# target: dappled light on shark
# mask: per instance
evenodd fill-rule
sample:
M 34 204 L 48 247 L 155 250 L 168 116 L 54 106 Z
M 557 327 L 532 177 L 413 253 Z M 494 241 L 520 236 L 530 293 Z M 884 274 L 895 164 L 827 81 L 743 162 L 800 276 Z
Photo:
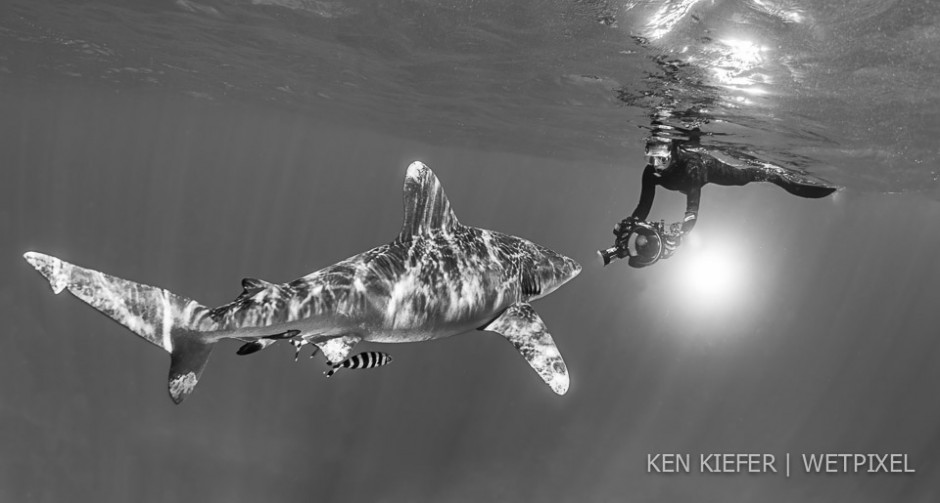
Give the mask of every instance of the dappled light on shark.
M 573 259 L 521 238 L 460 224 L 437 178 L 426 165 L 416 161 L 409 166 L 404 185 L 404 224 L 397 239 L 286 284 L 276 284 L 256 279 L 244 279 L 242 293 L 231 303 L 213 309 L 165 290 L 83 268 L 41 253 L 27 252 L 24 258 L 48 279 L 55 293 L 68 289 L 73 295 L 172 355 L 168 389 L 174 402 L 179 403 L 194 390 L 216 342 L 232 338 L 245 343 L 237 353 L 250 354 L 281 341 L 316 345 L 331 365 L 360 365 L 346 358 L 359 341 L 386 343 L 418 342 L 447 337 L 477 329 L 500 333 L 513 345 L 556 394 L 565 395 L 569 386 L 568 370 L 543 321 L 528 303 L 552 292 L 578 274 L 582 268 Z M 391 361 L 387 356 L 369 362 Z

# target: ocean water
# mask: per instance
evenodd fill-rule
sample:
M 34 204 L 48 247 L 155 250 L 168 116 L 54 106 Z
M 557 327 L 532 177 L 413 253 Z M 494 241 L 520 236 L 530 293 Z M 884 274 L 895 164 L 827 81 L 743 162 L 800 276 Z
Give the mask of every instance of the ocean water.
M 0 362 L 0 502 L 359 501 L 367 502 L 596 501 L 934 502 L 940 498 L 940 229 L 940 90 L 940 6 L 926 0 L 498 1 L 151 0 L 142 2 L 5 0 L 0 5 L 0 309 L 5 324 Z M 241 358 L 235 342 L 221 343 L 192 397 L 175 407 L 166 394 L 167 357 L 65 293 L 57 297 L 21 256 L 30 249 L 216 305 L 236 297 L 242 276 L 285 282 L 392 239 L 401 227 L 401 179 L 413 159 L 427 163 L 437 173 L 461 222 L 528 238 L 577 259 L 585 268 L 573 281 L 535 304 L 564 356 L 573 382 L 567 396 L 555 396 L 500 336 L 479 331 L 425 344 L 363 345 L 395 356 L 391 366 L 322 378 L 323 358 L 294 362 L 288 344 Z M 701 145 L 729 156 L 750 156 L 825 178 L 842 188 L 830 199 L 801 200 L 769 184 L 704 188 L 697 229 L 674 257 L 641 271 L 617 263 L 602 269 L 593 253 L 611 243 L 611 226 L 633 210 L 639 195 L 644 139 L 652 130 L 685 139 L 697 127 Z M 649 454 L 753 453 L 774 454 L 780 474 L 649 473 Z M 914 474 L 806 473 L 798 458 L 805 453 L 905 454 Z M 651 217 L 680 219 L 685 197 L 659 189 Z M 781 472 L 787 452 L 792 458 L 790 478 Z

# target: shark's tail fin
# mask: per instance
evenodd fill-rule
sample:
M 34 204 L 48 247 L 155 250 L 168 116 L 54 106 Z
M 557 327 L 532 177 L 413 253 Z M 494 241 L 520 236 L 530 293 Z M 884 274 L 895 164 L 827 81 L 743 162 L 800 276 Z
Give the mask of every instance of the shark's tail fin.
M 174 402 L 179 403 L 192 392 L 207 362 L 214 343 L 201 335 L 217 328 L 217 324 L 208 314 L 210 310 L 197 302 L 174 294 L 164 289 L 138 283 L 77 266 L 48 255 L 29 251 L 23 257 L 49 281 L 53 291 L 57 294 L 67 289 L 78 298 L 132 331 L 140 337 L 170 353 L 169 392 Z

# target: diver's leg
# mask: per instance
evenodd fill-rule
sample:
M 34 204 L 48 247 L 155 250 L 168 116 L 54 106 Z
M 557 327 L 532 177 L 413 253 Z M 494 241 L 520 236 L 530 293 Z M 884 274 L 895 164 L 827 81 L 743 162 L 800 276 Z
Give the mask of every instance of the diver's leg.
M 708 181 L 717 185 L 740 186 L 752 182 L 770 182 L 795 195 L 806 198 L 821 198 L 831 194 L 837 189 L 815 181 L 796 172 L 790 172 L 783 168 L 771 165 L 737 167 L 718 162 L 709 167 Z
M 722 162 L 714 162 L 707 166 L 707 182 L 724 186 L 742 186 L 755 181 L 767 181 L 767 174 L 758 168 L 749 166 L 739 167 L 729 165 Z

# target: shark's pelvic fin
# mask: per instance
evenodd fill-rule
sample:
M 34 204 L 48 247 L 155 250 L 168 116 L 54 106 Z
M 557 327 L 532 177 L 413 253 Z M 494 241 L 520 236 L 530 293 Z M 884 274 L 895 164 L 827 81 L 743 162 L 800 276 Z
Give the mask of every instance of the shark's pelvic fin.
M 440 231 L 445 232 L 459 225 L 458 221 L 444 192 L 442 185 L 432 171 L 427 166 L 420 162 L 414 162 L 408 167 L 403 189 L 404 205 L 404 221 L 399 240 L 407 240 L 416 235 L 423 235 Z
M 241 355 L 247 355 L 252 354 L 267 348 L 279 340 L 292 340 L 300 334 L 300 330 L 287 330 L 287 331 L 280 333 L 262 337 L 261 339 L 253 340 L 248 341 L 237 350 L 236 354 Z M 246 339 L 240 339 L 244 341 Z
M 331 365 L 346 360 L 353 347 L 362 340 L 360 336 L 350 334 L 330 339 L 324 342 L 315 343 L 323 352 L 328 364 Z
M 274 344 L 277 340 L 264 338 L 247 342 L 240 347 L 235 354 L 242 355 L 247 355 L 255 353 L 264 349 Z
M 213 343 L 206 343 L 200 333 L 216 329 L 216 323 L 208 314 L 208 309 L 197 302 L 174 294 L 164 289 L 138 283 L 74 265 L 51 256 L 35 252 L 28 252 L 23 256 L 28 262 L 49 280 L 54 292 L 58 293 L 66 289 L 82 301 L 129 329 L 146 341 L 167 351 L 171 356 L 169 391 L 174 402 L 179 403 L 193 390 L 206 363 Z
M 569 387 L 569 378 L 566 366 L 543 321 L 528 303 L 518 303 L 508 307 L 499 317 L 481 329 L 499 333 L 508 339 L 516 348 L 543 380 L 557 394 L 564 395 Z

